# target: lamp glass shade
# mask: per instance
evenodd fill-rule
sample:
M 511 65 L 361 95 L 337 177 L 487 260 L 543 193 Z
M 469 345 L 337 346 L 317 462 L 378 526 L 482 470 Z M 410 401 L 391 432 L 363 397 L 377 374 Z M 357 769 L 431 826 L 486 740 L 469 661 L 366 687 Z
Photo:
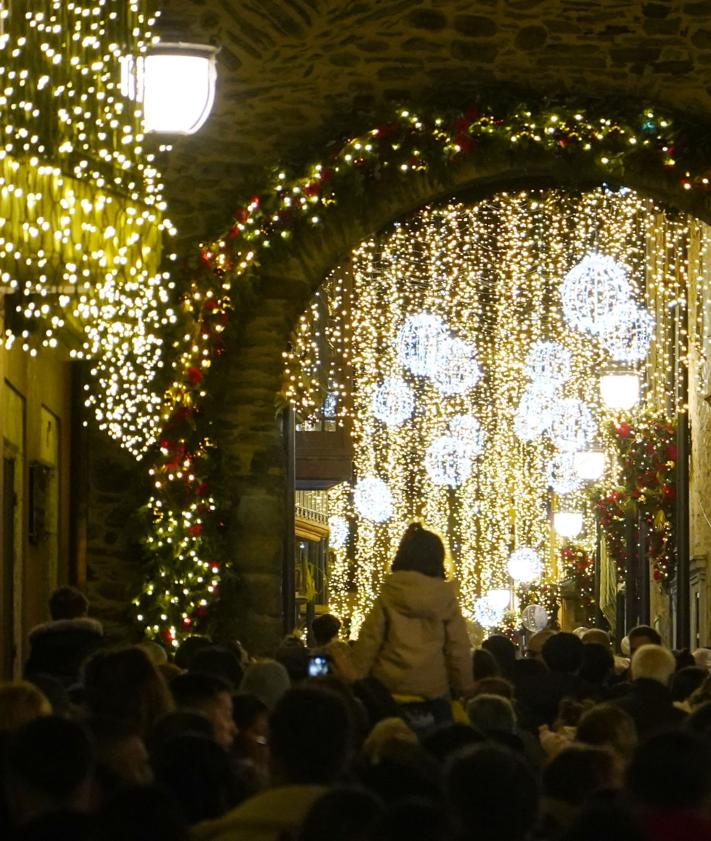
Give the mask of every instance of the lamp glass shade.
M 583 525 L 583 513 L 576 511 L 560 511 L 553 514 L 553 525 L 556 533 L 565 538 L 572 539 L 578 536 L 582 529 Z
M 606 457 L 604 451 L 600 450 L 586 450 L 575 453 L 574 464 L 575 471 L 580 479 L 593 482 L 598 481 L 604 475 L 606 464 Z
M 492 604 L 499 608 L 508 609 L 511 601 L 511 591 L 508 589 L 501 588 L 499 589 L 492 589 L 488 591 L 488 596 Z
M 604 374 L 600 379 L 600 387 L 602 398 L 606 408 L 613 410 L 630 410 L 638 403 L 640 395 L 640 382 L 638 373 L 628 371 Z

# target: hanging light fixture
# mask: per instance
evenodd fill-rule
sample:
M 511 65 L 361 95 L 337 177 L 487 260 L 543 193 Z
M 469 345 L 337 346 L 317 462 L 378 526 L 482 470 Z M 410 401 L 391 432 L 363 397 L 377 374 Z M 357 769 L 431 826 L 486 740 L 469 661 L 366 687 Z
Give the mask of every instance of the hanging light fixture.
M 600 450 L 593 449 L 577 452 L 574 454 L 574 466 L 576 474 L 581 480 L 593 482 L 598 481 L 604 474 L 606 463 L 606 457 L 604 451 Z
M 553 518 L 553 525 L 557 534 L 568 539 L 573 539 L 578 536 L 582 529 L 583 525 L 583 516 L 582 512 L 576 511 L 559 511 L 554 513 Z
M 216 55 L 219 49 L 213 46 L 179 42 L 160 42 L 150 47 L 145 55 L 138 58 L 130 56 L 124 57 L 122 64 L 122 93 L 142 104 L 145 132 L 174 134 L 193 134 L 199 130 L 208 118 L 214 102 L 217 72 L 216 67 Z
M 640 381 L 639 376 L 635 371 L 627 370 L 615 370 L 602 375 L 600 379 L 600 389 L 603 402 L 606 408 L 612 410 L 622 410 L 629 411 L 638 403 L 640 396 Z

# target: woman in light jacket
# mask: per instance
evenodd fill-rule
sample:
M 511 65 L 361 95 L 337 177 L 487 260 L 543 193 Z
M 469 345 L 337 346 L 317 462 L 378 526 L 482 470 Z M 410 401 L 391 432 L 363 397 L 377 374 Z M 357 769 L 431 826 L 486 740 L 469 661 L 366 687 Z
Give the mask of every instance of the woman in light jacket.
M 459 607 L 454 583 L 445 580 L 445 549 L 440 537 L 413 522 L 405 531 L 388 576 L 363 625 L 353 652 L 354 669 L 361 677 L 372 676 L 386 687 L 400 706 L 403 716 L 416 731 L 421 733 L 440 723 L 451 721 L 450 699 L 467 694 L 473 683 L 470 647 L 464 619 Z

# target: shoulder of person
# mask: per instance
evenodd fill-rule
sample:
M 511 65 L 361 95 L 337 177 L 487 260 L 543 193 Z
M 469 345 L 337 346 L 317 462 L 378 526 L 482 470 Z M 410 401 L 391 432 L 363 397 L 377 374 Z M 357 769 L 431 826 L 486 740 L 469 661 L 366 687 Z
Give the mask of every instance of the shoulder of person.
M 74 633 L 89 636 L 96 636 L 103 637 L 103 626 L 98 620 L 88 617 L 80 617 L 71 619 L 52 620 L 36 626 L 30 631 L 29 636 L 30 641 L 33 641 L 40 637 L 49 635 Z

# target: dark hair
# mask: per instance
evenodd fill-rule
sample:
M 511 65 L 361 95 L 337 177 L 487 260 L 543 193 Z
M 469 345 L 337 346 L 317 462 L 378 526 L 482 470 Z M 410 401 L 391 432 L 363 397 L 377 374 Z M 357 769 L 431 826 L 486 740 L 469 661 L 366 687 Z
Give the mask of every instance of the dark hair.
M 658 809 L 694 810 L 701 807 L 711 792 L 711 747 L 708 742 L 694 733 L 682 730 L 674 730 L 656 735 L 638 747 L 627 772 L 627 790 L 636 802 Z
M 639 625 L 632 628 L 628 633 L 628 638 L 631 642 L 634 637 L 644 637 L 649 639 L 653 644 L 662 645 L 662 639 L 659 633 L 653 628 L 647 625 Z
M 488 677 L 477 681 L 473 691 L 470 695 L 471 698 L 475 697 L 480 694 L 498 695 L 511 701 L 514 701 L 515 691 L 514 684 L 505 678 L 501 677 Z M 540 664 L 541 670 L 545 668 Z
M 215 676 L 227 682 L 232 690 L 236 689 L 240 684 L 243 676 L 243 669 L 236 653 L 222 646 L 212 645 L 198 649 L 191 659 L 188 671 L 192 673 L 200 673 Z
M 477 841 L 523 841 L 535 825 L 538 813 L 539 789 L 536 776 L 523 757 L 507 748 L 490 744 L 483 744 L 466 749 L 454 757 L 447 773 L 447 791 L 453 814 L 462 837 L 476 837 Z
M 637 735 L 636 726 L 631 716 L 619 706 L 609 703 L 597 705 L 583 713 L 577 725 L 576 738 L 581 743 L 593 746 L 601 746 L 610 747 L 623 757 L 628 758 L 632 755 L 637 741 Z
M 446 577 L 444 565 L 445 551 L 442 541 L 438 535 L 423 528 L 420 523 L 416 522 L 408 526 L 402 538 L 391 567 L 392 572 L 403 571 L 414 571 L 431 577 L 444 579 Z
M 448 815 L 434 803 L 424 798 L 410 796 L 393 803 L 378 826 L 375 836 L 379 841 L 427 841 L 449 841 L 455 836 Z
M 424 737 L 421 741 L 424 748 L 442 764 L 453 754 L 469 746 L 478 744 L 484 741 L 484 736 L 471 726 L 460 723 L 442 724 Z
M 177 676 L 170 681 L 169 688 L 177 706 L 181 708 L 193 708 L 212 701 L 221 693 L 231 694 L 231 687 L 226 681 L 215 675 L 196 672 L 189 672 Z
M 614 755 L 604 748 L 586 745 L 571 745 L 560 752 L 545 768 L 543 774 L 544 789 L 547 796 L 572 805 L 580 805 L 596 790 L 608 788 L 615 769 Z
M 581 663 L 579 671 L 579 676 L 593 684 L 600 685 L 610 676 L 614 669 L 614 658 L 611 649 L 607 646 L 597 643 L 584 643 L 581 653 Z
M 78 589 L 72 586 L 64 586 L 55 590 L 50 597 L 49 602 L 50 615 L 53 620 L 72 619 L 84 616 L 87 614 L 89 606 L 88 598 Z
M 694 666 L 688 666 L 677 671 L 672 677 L 670 686 L 671 696 L 673 701 L 686 701 L 694 691 L 700 687 L 708 675 L 707 670 Z
M 493 634 L 482 642 L 482 649 L 489 652 L 494 658 L 498 666 L 501 675 L 507 678 L 511 678 L 515 667 L 516 657 L 516 649 L 512 641 L 507 637 L 502 634 Z
M 573 673 L 581 666 L 584 646 L 580 639 L 574 634 L 567 632 L 559 632 L 545 641 L 541 652 L 543 660 L 551 671 L 562 673 Z
M 89 777 L 94 763 L 94 754 L 90 740 L 84 728 L 78 723 L 52 715 L 39 717 L 20 728 L 10 740 L 7 757 L 7 762 L 10 775 L 17 780 L 46 795 L 59 799 L 69 798 L 81 783 Z
M 284 666 L 289 676 L 292 685 L 303 681 L 308 677 L 309 657 L 309 652 L 299 639 L 292 637 L 283 641 L 277 649 L 274 655 L 275 660 Z
M 197 635 L 193 635 L 186 638 L 178 647 L 175 653 L 174 659 L 175 665 L 182 669 L 189 669 L 193 658 L 198 652 L 213 645 L 207 637 Z
M 473 650 L 472 659 L 473 679 L 477 681 L 487 678 L 500 676 L 500 669 L 497 661 L 492 652 L 483 648 Z
M 202 735 L 210 738 L 214 737 L 214 729 L 210 720 L 200 713 L 183 710 L 179 710 L 166 714 L 154 725 L 149 734 L 146 744 L 150 754 L 153 755 L 160 750 L 163 744 L 177 737 L 189 734 L 196 735 Z
M 388 804 L 400 802 L 405 798 L 417 797 L 442 806 L 444 798 L 442 775 L 442 769 L 438 760 L 420 744 L 407 742 L 396 739 L 386 745 L 379 756 L 378 761 L 367 765 L 363 772 L 363 783 Z
M 233 719 L 238 730 L 239 731 L 250 728 L 255 722 L 258 716 L 269 712 L 268 708 L 255 694 L 239 692 L 233 696 Z
M 311 628 L 314 640 L 317 646 L 322 646 L 327 644 L 338 635 L 341 627 L 341 622 L 337 617 L 330 613 L 326 613 L 315 617 L 311 624 Z
M 331 838 L 341 841 L 363 841 L 371 836 L 371 831 L 383 814 L 384 810 L 381 801 L 372 793 L 362 789 L 352 788 L 333 788 L 316 801 L 305 818 L 297 837 L 297 841 L 320 841 Z
M 326 784 L 334 781 L 346 765 L 352 742 L 351 721 L 344 701 L 335 692 L 315 686 L 306 686 L 288 690 L 278 702 L 270 720 L 270 739 L 273 757 L 280 762 L 284 776 L 289 783 Z

